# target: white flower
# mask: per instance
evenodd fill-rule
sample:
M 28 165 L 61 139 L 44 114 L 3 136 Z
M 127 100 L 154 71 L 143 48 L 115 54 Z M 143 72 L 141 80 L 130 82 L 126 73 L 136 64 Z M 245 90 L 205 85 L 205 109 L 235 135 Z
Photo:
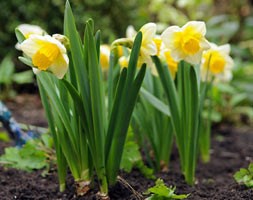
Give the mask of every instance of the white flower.
M 192 64 L 199 64 L 201 59 L 202 53 L 203 51 L 208 49 L 210 46 L 208 42 L 204 37 L 206 33 L 206 27 L 204 22 L 196 21 L 190 21 L 181 28 L 177 26 L 173 26 L 169 27 L 162 33 L 161 37 L 164 43 L 169 50 L 170 48 L 172 58 L 176 61 L 184 60 Z
M 31 35 L 35 34 L 36 35 L 45 35 L 47 34 L 45 30 L 43 30 L 40 26 L 27 24 L 22 24 L 18 26 L 17 29 L 24 35 L 25 39 L 28 39 Z M 20 48 L 20 44 L 18 42 L 15 46 L 16 49 L 21 50 Z
M 201 76 L 203 81 L 209 80 L 211 76 L 215 76 L 215 79 L 218 80 L 224 81 L 228 81 L 232 79 L 232 68 L 234 63 L 232 58 L 229 56 L 230 50 L 230 46 L 231 45 L 227 44 L 220 46 L 215 45 L 217 44 L 210 43 L 211 47 L 209 50 L 203 52 L 203 54 L 201 64 Z
M 149 66 L 153 65 L 151 57 L 157 54 L 157 47 L 153 39 L 155 38 L 156 34 L 156 24 L 154 23 L 148 23 L 143 26 L 142 26 L 140 30 L 142 33 L 142 40 L 141 47 L 140 51 L 139 62 L 144 63 L 145 63 Z
M 25 53 L 24 54 L 31 58 L 34 68 L 41 71 L 49 71 L 53 73 L 56 77 L 60 79 L 63 78 L 66 73 L 68 69 L 69 60 L 66 49 L 64 45 L 54 38 L 48 35 L 43 36 L 39 35 L 34 35 L 29 36 L 29 38 L 23 41 L 20 45 L 21 50 Z

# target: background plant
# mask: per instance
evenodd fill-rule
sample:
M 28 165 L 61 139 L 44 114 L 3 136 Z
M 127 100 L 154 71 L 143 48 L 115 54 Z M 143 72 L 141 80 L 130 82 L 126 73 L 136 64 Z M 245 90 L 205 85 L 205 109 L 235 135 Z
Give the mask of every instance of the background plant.
M 164 91 L 158 77 L 153 75 L 149 69 L 146 74 L 139 98 L 138 99 L 137 104 L 135 110 L 133 114 L 132 125 L 134 129 L 135 134 L 139 141 L 140 145 L 144 151 L 150 166 L 152 166 L 154 170 L 158 171 L 163 170 L 168 170 L 169 163 L 170 157 L 173 141 L 173 128 L 171 123 L 170 118 L 169 108 L 162 102 L 166 101 Z M 160 106 L 160 109 L 156 108 Z
M 240 184 L 244 184 L 246 187 L 251 188 L 253 187 L 253 163 L 250 163 L 248 167 L 249 168 L 242 168 L 234 174 L 234 179 Z
M 12 97 L 14 97 L 16 92 L 15 93 L 15 89 L 13 87 L 14 83 L 19 85 L 33 83 L 34 79 L 33 78 L 33 74 L 31 71 L 15 72 L 15 67 L 11 57 L 11 55 L 7 55 L 2 61 L 0 64 L 0 99 L 4 99 Z

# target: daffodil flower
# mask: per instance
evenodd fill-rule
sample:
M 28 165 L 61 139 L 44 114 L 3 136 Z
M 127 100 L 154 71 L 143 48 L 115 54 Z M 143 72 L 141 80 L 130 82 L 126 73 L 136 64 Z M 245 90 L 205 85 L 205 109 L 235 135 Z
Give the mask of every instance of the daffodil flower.
M 176 61 L 184 60 L 192 64 L 199 64 L 201 59 L 202 53 L 205 49 L 206 50 L 210 48 L 210 46 L 208 42 L 205 37 L 206 31 L 206 27 L 204 22 L 196 21 L 190 21 L 181 28 L 177 26 L 173 26 L 169 27 L 162 33 L 161 37 L 163 41 L 167 48 L 171 50 L 171 54 L 172 58 Z
M 157 51 L 156 54 L 159 58 L 160 54 L 160 53 L 162 49 L 163 45 L 162 44 L 162 40 L 160 36 L 157 36 L 153 38 L 153 40 L 156 46 Z
M 143 25 L 139 31 L 143 32 L 142 33 L 142 40 L 139 57 L 138 61 L 138 65 L 139 67 L 144 63 L 148 64 L 146 65 L 150 67 L 154 64 L 153 63 L 151 57 L 157 54 L 157 48 L 155 43 L 153 39 L 155 38 L 156 32 L 156 24 L 154 23 L 148 23 L 144 25 Z M 112 45 L 112 49 L 113 49 L 118 46 L 121 45 L 131 49 L 134 41 L 134 39 L 137 33 L 132 26 L 129 26 L 127 30 L 127 38 L 122 38 L 114 41 Z
M 208 50 L 203 52 L 201 64 L 201 76 L 203 81 L 209 80 L 211 76 L 215 76 L 216 80 L 228 81 L 232 79 L 232 72 L 231 72 L 233 65 L 233 59 L 229 56 L 230 50 L 230 46 L 231 45 L 227 44 L 220 46 L 215 45 L 217 44 L 211 43 L 210 42 L 211 48 Z
M 157 54 L 157 48 L 156 44 L 153 39 L 155 38 L 156 32 L 156 24 L 154 23 L 148 23 L 141 27 L 140 31 L 141 31 L 143 36 L 142 37 L 141 50 L 140 48 L 139 62 L 142 63 L 146 63 L 148 67 L 149 66 L 153 65 L 151 57 Z
M 110 51 L 110 47 L 107 45 L 100 45 L 100 63 L 103 70 L 108 70 L 109 66 Z
M 34 67 L 35 69 L 36 67 L 36 72 L 41 71 L 49 71 L 53 73 L 56 77 L 60 79 L 63 78 L 66 73 L 68 69 L 69 60 L 68 58 L 66 49 L 64 45 L 60 42 L 54 38 L 48 35 L 43 36 L 39 35 L 35 35 L 33 34 L 27 39 L 23 41 L 20 45 L 21 50 L 25 53 L 24 54 L 30 58 Z
M 161 60 L 167 64 L 171 74 L 174 80 L 177 71 L 178 69 L 178 62 L 175 61 L 171 56 L 171 51 L 165 47 L 165 46 L 160 36 L 157 36 L 153 39 L 156 45 L 157 49 L 157 55 Z M 156 73 L 157 75 L 157 72 Z
M 32 35 L 34 34 L 37 35 L 45 35 L 47 34 L 45 30 L 43 30 L 40 26 L 27 24 L 22 24 L 17 27 L 17 29 L 22 33 L 26 40 L 27 39 Z M 15 46 L 16 49 L 21 50 L 20 48 L 20 44 L 18 42 Z

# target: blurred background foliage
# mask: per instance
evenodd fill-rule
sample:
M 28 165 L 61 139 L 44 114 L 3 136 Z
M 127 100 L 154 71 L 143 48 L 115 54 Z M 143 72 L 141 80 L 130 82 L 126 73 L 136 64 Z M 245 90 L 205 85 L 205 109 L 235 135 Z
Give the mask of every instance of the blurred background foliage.
M 206 22 L 207 28 L 207 37 L 209 41 L 219 44 L 230 43 L 232 48 L 232 56 L 235 61 L 234 73 L 234 77 L 231 84 L 226 84 L 221 86 L 217 86 L 218 90 L 225 93 L 214 92 L 215 100 L 215 104 L 219 112 L 225 111 L 224 117 L 231 116 L 227 112 L 234 105 L 239 105 L 243 106 L 247 105 L 252 107 L 253 103 L 253 20 L 253 0 L 152 0 L 129 0 L 125 1 L 119 0 L 69 0 L 77 21 L 78 30 L 82 30 L 84 22 L 89 18 L 93 18 L 95 22 L 95 29 L 102 29 L 102 43 L 111 43 L 115 38 L 125 37 L 125 32 L 128 25 L 133 25 L 137 30 L 144 24 L 151 21 L 158 23 L 158 31 L 161 32 L 167 27 L 175 24 L 180 26 L 191 20 L 202 20 Z M 38 0 L 0 0 L 0 6 L 1 10 L 0 15 L 0 60 L 1 66 L 6 65 L 12 66 L 8 75 L 9 79 L 0 80 L 0 86 L 7 82 L 8 88 L 11 83 L 16 81 L 13 66 L 14 64 L 16 72 L 27 70 L 17 59 L 17 56 L 21 54 L 14 48 L 16 41 L 14 30 L 19 24 L 26 23 L 39 25 L 50 34 L 57 33 L 62 33 L 65 0 L 43 0 L 43 2 Z M 230 108 L 220 111 L 218 107 L 224 105 Z M 18 77 L 23 81 L 27 77 Z M 10 63 L 11 61 L 15 64 Z
M 169 25 L 176 24 L 180 26 L 190 20 L 204 20 L 207 24 L 208 30 L 207 35 L 209 40 L 220 43 L 231 42 L 234 44 L 239 44 L 241 49 L 247 49 L 252 55 L 253 51 L 253 42 L 252 38 L 253 32 L 253 24 L 252 1 L 246 0 L 153 0 L 129 0 L 125 1 L 119 0 L 69 0 L 72 6 L 77 22 L 80 31 L 83 24 L 89 17 L 94 18 L 96 29 L 102 29 L 103 42 L 109 43 L 116 38 L 125 36 L 125 31 L 128 25 L 132 25 L 138 29 L 144 24 L 151 21 L 159 23 L 160 32 Z M 65 0 L 44 0 L 43 3 L 38 0 L 10 0 L 6 1 L 0 1 L 0 6 L 1 10 L 0 15 L 0 47 L 1 45 L 0 54 L 1 61 L 7 52 L 15 52 L 14 46 L 16 42 L 14 31 L 15 27 L 22 23 L 36 24 L 42 27 L 49 33 L 62 33 Z M 236 50 L 235 53 L 242 53 Z

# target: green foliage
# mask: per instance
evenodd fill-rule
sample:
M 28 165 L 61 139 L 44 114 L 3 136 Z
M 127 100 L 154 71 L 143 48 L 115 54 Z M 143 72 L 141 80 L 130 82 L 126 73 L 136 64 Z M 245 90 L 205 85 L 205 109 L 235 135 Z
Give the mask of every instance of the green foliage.
M 7 1 L 0 1 L 0 6 L 1 10 L 0 17 L 0 46 L 5 48 L 0 48 L 0 59 L 6 55 L 6 52 L 13 52 L 16 41 L 14 33 L 14 29 L 20 24 L 25 23 L 39 25 L 50 34 L 55 33 L 62 33 L 63 29 L 62 25 L 63 21 L 62 17 L 64 13 L 64 7 L 65 1 L 59 0 L 44 0 L 42 5 L 41 1 L 13 0 Z M 133 1 L 123 1 L 113 0 L 109 1 L 103 0 L 90 1 L 76 0 L 70 0 L 77 20 L 77 26 L 79 27 L 90 18 L 93 18 L 96 22 L 95 30 L 99 28 L 103 30 L 103 41 L 108 42 L 120 35 L 123 36 L 128 25 L 134 22 L 136 26 L 135 18 L 140 15 L 138 11 L 140 7 L 136 5 L 143 4 L 141 0 Z M 142 25 L 146 21 L 145 17 L 138 26 Z
M 5 132 L 0 132 L 0 141 L 2 141 L 6 142 L 10 141 L 10 139 L 7 133 Z
M 173 186 L 168 187 L 165 185 L 163 180 L 162 179 L 158 179 L 155 184 L 156 185 L 148 189 L 147 193 L 151 193 L 152 195 L 145 200 L 166 200 L 181 199 L 185 199 L 190 195 L 188 194 L 183 194 L 179 195 L 175 194 L 176 187 L 171 187 Z
M 9 147 L 5 148 L 5 152 L 0 158 L 0 164 L 1 164 L 7 167 L 15 168 L 31 172 L 30 171 L 38 169 L 49 169 L 50 165 L 49 157 L 53 158 L 52 143 L 52 138 L 49 136 L 45 134 L 42 140 L 37 139 L 28 141 L 23 147 L 19 149 L 15 147 Z M 48 154 L 50 153 L 51 155 Z
M 237 172 L 234 174 L 234 178 L 239 184 L 243 184 L 247 187 L 249 188 L 253 188 L 253 163 L 250 163 L 247 169 L 243 168 L 242 168 Z
M 152 179 L 156 178 L 155 177 L 152 169 L 147 167 L 144 163 L 141 156 L 138 145 L 134 139 L 134 135 L 132 131 L 130 130 L 129 129 L 128 134 L 126 140 L 126 141 L 123 152 L 120 168 L 129 173 L 131 172 L 134 167 L 138 168 L 142 173 L 145 177 Z
M 10 55 L 7 55 L 2 61 L 0 64 L 0 98 L 4 98 L 9 97 L 15 95 L 15 92 L 12 88 L 13 83 L 20 84 L 32 83 L 33 81 L 33 72 L 29 70 L 30 71 L 27 71 L 15 73 L 15 68 L 14 64 Z
M 166 100 L 163 88 L 158 77 L 152 75 L 151 71 L 147 69 L 147 72 L 140 93 L 133 115 L 132 123 L 133 129 L 140 145 L 143 149 L 148 163 L 155 171 L 158 171 L 169 168 L 168 167 L 173 140 L 173 128 L 170 119 L 170 111 L 168 105 L 165 104 Z M 150 146 L 151 152 L 149 149 Z

